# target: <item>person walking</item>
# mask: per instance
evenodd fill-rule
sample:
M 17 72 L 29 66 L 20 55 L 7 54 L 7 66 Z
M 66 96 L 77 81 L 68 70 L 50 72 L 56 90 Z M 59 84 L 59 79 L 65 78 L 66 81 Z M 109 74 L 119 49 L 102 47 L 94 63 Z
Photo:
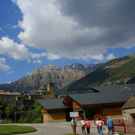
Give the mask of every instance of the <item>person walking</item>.
M 99 129 L 98 120 L 96 120 L 95 125 L 96 123 L 96 127 L 97 129 L 99 134 L 100 134 Z
M 82 120 L 80 121 L 80 125 L 82 132 L 82 134 L 85 134 L 85 124 L 84 120 Z
M 75 118 L 73 117 L 71 121 L 71 125 L 73 132 L 73 134 L 76 134 L 76 130 L 77 124 Z
M 100 135 L 104 135 L 102 127 L 103 127 L 104 123 L 100 118 L 99 118 L 97 122 L 96 122 L 98 126 L 98 131 Z
M 107 122 L 108 130 L 108 134 L 112 135 L 114 134 L 114 125 L 113 121 L 110 117 L 109 115 Z M 110 133 L 111 131 L 111 134 Z
M 87 134 L 90 134 L 91 123 L 87 120 L 89 119 L 85 119 L 85 125 L 87 132 Z

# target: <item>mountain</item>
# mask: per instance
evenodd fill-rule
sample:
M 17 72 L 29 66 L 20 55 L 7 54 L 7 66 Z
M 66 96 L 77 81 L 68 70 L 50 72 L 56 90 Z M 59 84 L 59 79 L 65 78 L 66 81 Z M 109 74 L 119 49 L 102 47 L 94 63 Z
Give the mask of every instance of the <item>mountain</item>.
M 13 82 L 9 84 L 4 84 L 0 85 L 0 89 L 6 89 L 10 91 L 14 91 L 27 92 L 31 90 L 37 89 L 42 86 L 46 88 L 46 86 L 47 82 L 51 82 L 50 81 L 55 83 L 55 89 L 58 90 L 59 90 L 63 88 L 65 89 L 70 84 L 79 79 L 80 79 L 85 76 L 89 73 L 93 72 L 96 69 L 102 65 L 102 64 L 89 65 L 85 65 L 77 63 L 74 63 L 74 64 L 63 67 L 53 65 L 41 66 L 37 68 L 35 68 L 29 76 L 23 77 L 17 81 Z
M 94 71 L 83 78 L 73 83 L 69 86 L 67 91 L 68 93 L 72 92 L 73 93 L 84 92 L 89 91 L 91 86 L 108 85 L 119 84 L 123 84 L 123 80 L 122 79 L 117 77 L 119 75 L 126 75 L 126 74 L 130 75 L 130 76 L 126 78 L 127 83 L 135 83 L 135 54 L 131 55 L 130 55 L 114 59 L 114 60 L 109 61 L 103 65 L 99 68 Z

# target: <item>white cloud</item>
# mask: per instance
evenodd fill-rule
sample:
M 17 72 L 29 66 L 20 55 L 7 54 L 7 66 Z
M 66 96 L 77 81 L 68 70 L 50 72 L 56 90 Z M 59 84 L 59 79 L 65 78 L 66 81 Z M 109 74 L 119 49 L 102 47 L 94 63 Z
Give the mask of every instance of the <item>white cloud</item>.
M 62 56 L 56 53 L 44 52 L 42 53 L 30 53 L 30 56 L 33 58 L 41 58 L 45 57 L 49 60 L 55 60 L 63 58 L 62 57 Z
M 18 29 L 18 25 L 13 25 L 12 28 L 16 29 L 17 27 Z
M 39 60 L 34 60 L 33 63 L 36 63 L 41 64 L 42 62 L 42 61 L 38 59 Z
M 11 84 L 13 82 L 6 82 L 7 84 Z
M 122 1 L 114 0 L 110 2 L 106 0 L 102 1 L 93 1 L 87 0 L 83 2 L 72 0 L 11 0 L 17 4 L 21 11 L 23 15 L 23 19 L 19 22 L 18 26 L 24 30 L 17 35 L 25 45 L 26 44 L 31 47 L 45 49 L 53 54 L 57 53 L 61 56 L 66 57 L 70 59 L 81 59 L 85 60 L 94 59 L 100 60 L 105 59 L 101 56 L 107 51 L 107 48 L 115 48 L 119 47 L 128 48 L 132 48 L 135 44 L 135 36 L 134 31 L 135 27 L 134 20 L 134 12 L 135 10 L 133 5 L 135 2 L 130 3 L 126 1 Z M 55 59 L 59 58 L 55 56 L 49 55 L 47 59 Z M 129 21 L 122 21 L 127 20 Z
M 113 53 L 109 54 L 106 58 L 107 60 L 111 60 L 115 58 L 114 54 Z
M 7 74 L 13 74 L 15 72 L 13 71 L 8 71 Z
M 11 39 L 8 37 L 2 37 L 0 41 L 0 54 L 4 54 L 16 60 L 25 60 L 23 59 L 27 60 L 28 63 L 30 63 L 31 59 L 29 58 L 41 58 L 45 57 L 49 60 L 53 60 L 60 59 L 63 57 L 60 54 L 48 52 L 39 53 L 35 53 L 29 52 L 28 48 L 23 44 L 19 44 L 15 42 Z M 38 63 L 36 62 L 40 63 L 42 61 L 38 62 L 40 61 L 34 61 L 34 62 Z
M 28 70 L 27 73 L 27 75 L 30 75 L 31 74 Z
M 6 63 L 6 59 L 4 58 L 0 58 L 0 70 L 3 71 L 8 71 L 13 68 L 9 67 L 11 66 L 4 64 Z
M 102 61 L 104 60 L 104 56 L 102 55 L 96 55 L 92 57 L 94 58 L 93 59 L 97 60 Z
M 12 40 L 7 37 L 2 37 L 0 41 L 0 54 L 5 54 L 16 60 L 19 60 L 28 59 L 29 57 L 28 49 L 24 46 L 26 45 L 16 43 Z
M 101 31 L 101 29 L 97 27 L 90 28 L 86 27 L 87 28 L 82 28 L 75 20 L 70 17 L 66 16 L 63 15 L 56 4 L 55 5 L 56 0 L 38 0 L 40 1 L 34 0 L 30 1 L 26 0 L 14 0 L 18 6 L 20 8 L 23 15 L 23 20 L 19 22 L 18 26 L 19 25 L 24 31 L 20 32 L 21 33 L 17 36 L 22 40 L 23 43 L 28 45 L 29 46 L 36 48 L 46 49 L 49 53 L 47 58 L 51 60 L 56 59 L 60 59 L 60 56 L 63 56 L 64 56 L 70 59 L 78 59 L 83 56 L 81 55 L 89 56 L 85 58 L 87 59 L 86 60 L 93 58 L 99 60 L 97 59 L 101 59 L 96 55 L 101 55 L 106 51 L 105 46 L 100 46 L 96 47 L 94 43 L 91 43 L 91 41 L 96 40 L 97 37 L 101 36 L 104 31 L 105 31 L 103 27 Z M 60 55 L 56 55 L 56 52 Z

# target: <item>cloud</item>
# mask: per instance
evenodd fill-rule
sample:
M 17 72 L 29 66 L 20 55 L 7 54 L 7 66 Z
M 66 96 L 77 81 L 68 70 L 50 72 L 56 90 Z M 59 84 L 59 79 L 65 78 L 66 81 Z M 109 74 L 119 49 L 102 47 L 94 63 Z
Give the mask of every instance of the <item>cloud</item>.
M 5 58 L 1 58 L 0 56 L 0 71 L 5 71 L 3 72 L 11 70 L 12 68 L 8 65 L 4 64 L 6 63 L 6 59 Z
M 38 59 L 39 60 L 34 60 L 33 63 L 36 63 L 41 64 L 42 62 L 42 61 Z
M 11 84 L 13 82 L 6 82 L 7 84 Z
M 7 72 L 7 74 L 13 74 L 14 72 L 15 71 L 11 71 Z
M 12 40 L 7 37 L 2 37 L 0 41 L 0 54 L 5 54 L 12 58 L 16 60 L 19 60 L 28 59 L 29 57 L 28 49 L 24 46 L 26 45 L 16 43 Z
M 16 29 L 17 27 L 18 29 L 18 25 L 13 25 L 12 28 Z
M 3 30 L 0 26 L 0 31 Z
M 27 75 L 30 75 L 32 73 L 28 71 L 27 70 Z
M 29 49 L 23 44 L 19 44 L 15 42 L 11 39 L 8 37 L 2 37 L 0 41 L 0 54 L 4 54 L 16 60 L 27 60 L 28 63 L 30 63 L 31 59 L 29 58 L 41 58 L 45 57 L 49 60 L 54 60 L 63 58 L 62 57 L 62 56 L 56 53 L 47 52 L 37 53 L 29 52 Z M 37 60 L 39 61 L 35 60 L 34 63 L 39 63 L 42 61 Z
M 44 52 L 42 53 L 30 53 L 30 56 L 33 58 L 41 58 L 45 57 L 49 60 L 55 60 L 63 58 L 62 57 L 62 56 L 56 53 Z
M 115 58 L 114 54 L 113 53 L 109 54 L 106 58 L 107 60 L 111 60 Z
M 106 0 L 102 1 L 94 0 L 95 1 L 86 0 L 82 2 L 82 0 L 38 0 L 34 0 L 30 1 L 26 0 L 12 0 L 17 4 L 21 11 L 23 15 L 23 19 L 18 24 L 23 30 L 18 36 L 22 41 L 25 44 L 32 47 L 37 48 L 45 49 L 49 52 L 56 53 L 56 52 L 62 56 L 66 57 L 70 59 L 79 59 L 81 58 L 86 60 L 93 59 L 104 59 L 100 57 L 107 51 L 107 48 L 115 48 L 120 47 L 127 48 L 135 46 L 135 35 L 134 31 L 135 27 L 134 21 L 135 16 L 134 11 L 135 13 L 135 1 L 133 0 L 130 3 L 126 0 L 116 0 L 110 1 Z

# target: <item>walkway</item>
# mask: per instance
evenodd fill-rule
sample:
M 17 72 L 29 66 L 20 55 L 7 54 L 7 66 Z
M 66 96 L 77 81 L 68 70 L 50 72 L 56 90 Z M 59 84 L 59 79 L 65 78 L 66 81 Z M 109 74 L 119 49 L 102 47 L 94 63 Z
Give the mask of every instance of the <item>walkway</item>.
M 72 133 L 72 130 L 70 126 L 70 123 L 60 122 L 56 123 L 52 123 L 36 124 L 16 124 L 18 125 L 22 125 L 31 126 L 35 127 L 38 131 L 33 133 L 29 133 L 28 135 L 61 135 L 65 134 Z M 92 125 L 91 134 L 92 135 L 98 135 L 97 130 L 94 125 L 94 128 Z M 81 135 L 81 130 L 78 124 L 77 130 L 77 134 Z M 22 135 L 21 133 L 20 135 Z

